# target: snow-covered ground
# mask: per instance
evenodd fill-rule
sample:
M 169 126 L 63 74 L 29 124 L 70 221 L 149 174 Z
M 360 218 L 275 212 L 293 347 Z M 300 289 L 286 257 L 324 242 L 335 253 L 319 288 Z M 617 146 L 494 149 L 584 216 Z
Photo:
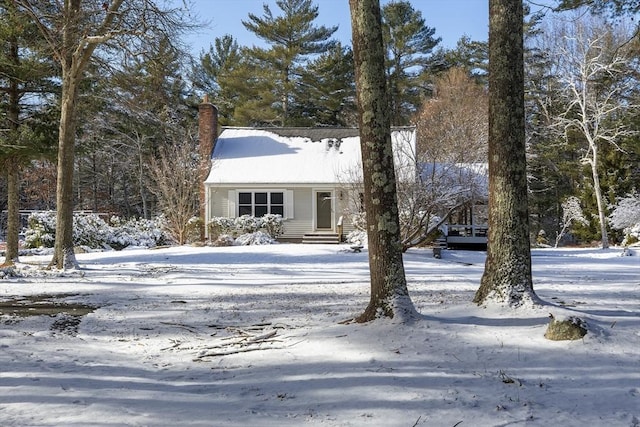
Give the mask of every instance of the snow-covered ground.
M 367 253 L 347 253 L 342 246 L 281 244 L 266 246 L 206 248 L 183 247 L 77 255 L 83 269 L 63 274 L 39 270 L 50 257 L 21 257 L 23 277 L 0 279 L 0 304 L 22 298 L 24 303 L 62 302 L 97 307 L 79 322 L 68 314 L 28 316 L 0 316 L 0 425 L 5 426 L 415 426 L 640 426 L 640 255 L 620 257 L 621 249 L 538 249 L 533 251 L 534 287 L 547 306 L 517 311 L 477 307 L 470 303 L 485 265 L 483 252 L 445 251 L 442 259 L 434 259 L 429 250 L 411 250 L 404 256 L 411 297 L 423 318 L 407 326 L 383 320 L 368 324 L 340 323 L 363 311 L 369 298 Z M 573 314 L 586 320 L 590 331 L 583 340 L 556 342 L 543 338 L 550 314 Z

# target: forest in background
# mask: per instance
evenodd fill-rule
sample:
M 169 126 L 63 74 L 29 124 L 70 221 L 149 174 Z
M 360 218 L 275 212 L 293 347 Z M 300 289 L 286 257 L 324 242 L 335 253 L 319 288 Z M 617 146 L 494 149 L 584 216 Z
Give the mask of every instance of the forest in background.
M 241 23 L 265 42 L 263 47 L 239 46 L 231 34 L 213 37 L 210 49 L 195 56 L 182 43 L 190 25 L 170 27 L 172 32 L 152 30 L 131 49 L 110 43 L 98 48 L 80 88 L 75 151 L 74 208 L 129 217 L 151 218 L 170 208 L 163 200 L 161 176 L 168 174 L 166 158 L 173 169 L 196 169 L 197 107 L 206 93 L 219 108 L 221 125 L 248 126 L 356 126 L 356 115 L 352 49 L 332 39 L 333 29 L 313 24 L 318 11 L 311 1 L 289 0 L 277 2 L 282 8 L 260 16 L 250 15 Z M 530 222 L 532 240 L 553 240 L 568 222 L 563 205 L 574 196 L 584 220 L 573 222 L 571 230 L 575 243 L 588 243 L 602 238 L 601 212 L 607 217 L 620 201 L 639 196 L 640 170 L 638 58 L 640 54 L 636 23 L 618 17 L 612 26 L 607 16 L 593 16 L 585 11 L 560 13 L 527 15 L 525 64 Z M 475 163 L 486 159 L 488 115 L 486 109 L 488 44 L 463 37 L 454 49 L 444 49 L 425 18 L 406 1 L 396 1 L 383 7 L 384 41 L 387 53 L 386 68 L 393 124 L 418 126 L 418 157 L 423 162 Z M 0 2 L 0 159 L 3 165 L 0 189 L 0 210 L 6 210 L 9 172 L 19 172 L 21 210 L 45 210 L 56 209 L 56 148 L 61 95 L 61 70 L 27 14 L 21 13 L 20 1 L 4 0 Z M 610 241 L 622 241 L 622 230 L 606 228 Z M 193 175 L 185 175 L 186 185 L 196 188 L 199 184 Z M 167 10 L 167 16 L 185 14 L 183 9 Z M 197 213 L 197 191 L 193 191 L 192 210 Z

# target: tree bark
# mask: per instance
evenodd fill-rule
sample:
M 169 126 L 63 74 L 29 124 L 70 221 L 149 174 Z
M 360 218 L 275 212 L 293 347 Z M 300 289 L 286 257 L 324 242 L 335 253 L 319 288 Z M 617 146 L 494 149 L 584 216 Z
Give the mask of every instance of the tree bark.
M 532 283 L 525 150 L 524 77 L 523 46 L 523 9 L 522 0 L 490 0 L 489 55 L 489 226 L 487 258 L 481 284 L 474 297 L 474 302 L 481 305 L 491 302 L 514 307 L 537 302 Z
M 385 58 L 383 46 L 379 0 L 349 0 L 350 6 L 358 108 L 358 119 L 362 154 L 365 208 L 367 215 L 368 250 L 371 281 L 371 297 L 368 307 L 355 321 L 366 322 L 382 316 L 395 318 L 404 321 L 414 317 L 416 313 L 408 293 L 403 262 L 397 203 L 396 184 L 390 128 L 391 123 L 384 65 Z
M 73 187 L 76 118 L 75 106 L 77 98 L 77 82 L 73 82 L 70 74 L 75 71 L 72 66 L 71 70 L 63 70 L 63 78 L 60 121 L 59 128 L 59 138 L 57 171 L 56 204 L 57 208 L 56 217 L 56 235 L 54 247 L 54 254 L 49 266 L 60 269 L 77 268 L 78 264 L 75 257 L 73 239 L 73 212 L 74 208 Z
M 19 259 L 19 230 L 20 226 L 19 209 L 19 167 L 15 159 L 10 158 L 5 161 L 5 166 L 7 173 L 7 191 L 8 195 L 7 216 L 7 245 L 5 253 L 5 260 L 4 265 L 14 265 Z
M 609 248 L 609 241 L 607 229 L 607 221 L 601 186 L 598 171 L 598 164 L 599 160 L 598 151 L 598 145 L 590 139 L 590 143 L 593 154 L 589 162 L 591 168 L 594 187 L 594 192 L 596 197 L 599 219 L 601 235 L 601 244 L 603 250 Z
M 20 225 L 19 210 L 19 194 L 20 190 L 19 171 L 19 158 L 11 156 L 5 160 L 4 165 L 7 172 L 7 243 L 5 254 L 5 265 L 11 265 L 18 261 L 19 255 L 19 229 Z M 18 139 L 20 120 L 20 90 L 17 78 L 10 78 L 8 87 L 9 103 L 7 107 L 7 116 L 11 133 L 16 140 Z M 20 61 L 19 46 L 17 38 L 12 35 L 9 39 L 9 57 L 12 64 L 17 70 L 20 66 Z M 18 146 L 19 141 L 15 141 Z

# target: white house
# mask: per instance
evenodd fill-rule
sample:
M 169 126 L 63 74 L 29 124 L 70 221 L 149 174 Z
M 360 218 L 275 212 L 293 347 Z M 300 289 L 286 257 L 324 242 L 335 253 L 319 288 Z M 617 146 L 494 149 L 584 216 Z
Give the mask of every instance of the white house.
M 267 213 L 280 214 L 285 219 L 284 232 L 279 240 L 311 242 L 322 241 L 338 241 L 352 228 L 350 219 L 344 216 L 350 202 L 347 192 L 353 188 L 353 184 L 361 181 L 362 172 L 359 134 L 356 128 L 230 128 L 223 128 L 213 145 L 210 171 L 204 183 L 205 221 L 209 222 L 212 217 L 236 217 L 246 214 L 259 217 Z M 415 168 L 411 168 L 416 138 L 415 128 L 406 127 L 392 129 L 392 140 L 396 157 L 400 180 L 406 174 L 415 178 Z

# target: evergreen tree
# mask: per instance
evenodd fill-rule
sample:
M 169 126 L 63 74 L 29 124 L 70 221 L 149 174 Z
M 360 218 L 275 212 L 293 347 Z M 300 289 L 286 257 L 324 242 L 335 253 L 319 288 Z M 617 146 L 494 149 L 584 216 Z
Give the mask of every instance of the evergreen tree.
M 627 14 L 632 15 L 640 11 L 640 0 L 558 0 L 557 10 L 567 10 L 576 9 L 585 6 L 589 7 L 594 12 L 599 13 L 607 11 L 615 15 L 622 15 Z
M 47 124 L 51 124 L 50 105 L 56 88 L 53 82 L 56 70 L 51 61 L 41 55 L 42 42 L 33 23 L 14 0 L 1 0 L 0 6 L 0 105 L 5 114 L 0 115 L 0 163 L 7 179 L 7 246 L 4 263 L 9 264 L 18 260 L 18 237 L 20 228 L 19 213 L 20 170 L 27 161 L 40 157 L 44 157 L 53 153 L 50 135 L 56 135 Z
M 269 49 L 254 47 L 248 50 L 248 56 L 253 62 L 253 71 L 261 70 L 253 76 L 253 99 L 258 101 L 251 106 L 254 112 L 266 109 L 274 109 L 277 115 L 275 124 L 288 127 L 292 122 L 291 113 L 301 101 L 294 96 L 301 77 L 305 72 L 303 64 L 311 56 L 323 53 L 332 48 L 335 44 L 331 37 L 338 27 L 315 26 L 313 22 L 318 16 L 318 6 L 314 6 L 311 0 L 277 0 L 276 4 L 282 11 L 282 16 L 275 16 L 268 5 L 263 5 L 264 15 L 260 17 L 254 14 L 249 14 L 248 20 L 241 23 L 269 45 Z M 248 116 L 252 114 L 242 113 Z
M 442 39 L 434 37 L 435 29 L 427 26 L 421 12 L 414 9 L 408 0 L 391 1 L 382 8 L 383 30 L 383 38 L 387 53 L 386 64 L 386 72 L 388 80 L 391 112 L 392 111 L 392 125 L 405 125 L 409 123 L 411 117 L 419 108 L 420 103 L 425 94 L 425 87 L 421 85 L 419 77 L 429 65 L 429 56 L 434 48 Z
M 196 89 L 208 94 L 209 98 L 215 100 L 219 113 L 220 124 L 227 125 L 232 122 L 236 106 L 240 104 L 245 87 L 241 84 L 235 84 L 234 81 L 240 81 L 246 74 L 243 70 L 247 62 L 244 56 L 244 51 L 239 46 L 233 36 L 227 34 L 222 37 L 217 37 L 209 48 L 208 52 L 201 52 L 198 63 L 192 68 L 192 81 Z
M 325 125 L 340 126 L 357 126 L 356 113 L 353 56 L 351 49 L 342 47 L 338 42 L 336 46 L 309 63 L 306 68 L 306 72 L 301 76 L 300 84 L 297 88 L 297 97 L 300 101 L 292 115 L 297 118 L 296 124 L 303 126 L 321 126 Z

